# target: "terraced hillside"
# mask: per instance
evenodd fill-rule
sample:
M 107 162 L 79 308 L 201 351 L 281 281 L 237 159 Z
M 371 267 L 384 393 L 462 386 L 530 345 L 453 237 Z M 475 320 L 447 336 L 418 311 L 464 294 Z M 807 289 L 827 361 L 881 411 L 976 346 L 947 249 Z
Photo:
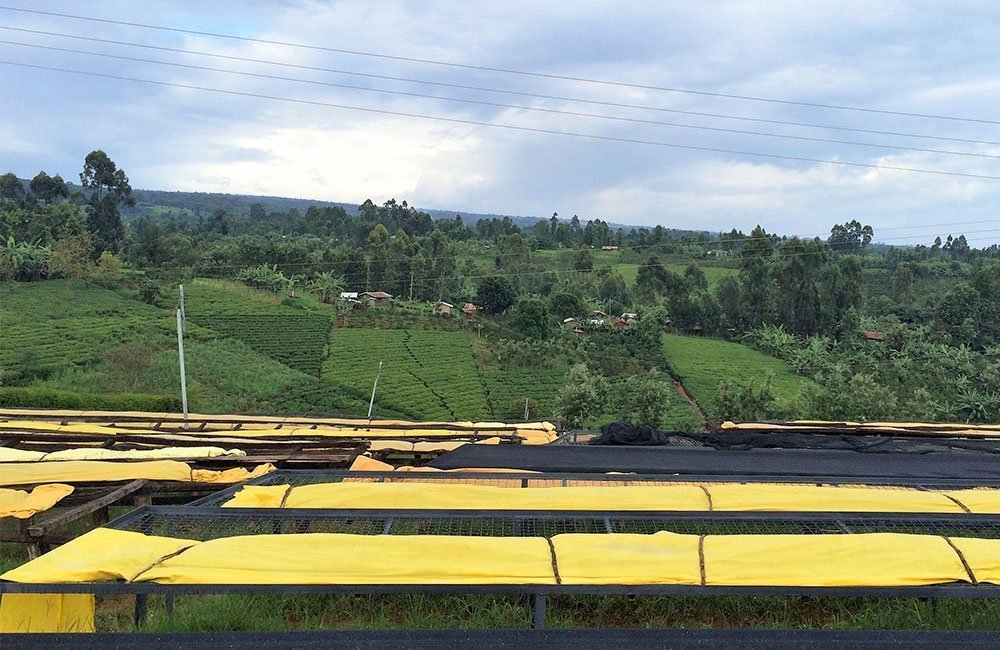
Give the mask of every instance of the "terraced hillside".
M 360 390 L 370 390 L 381 360 L 383 366 L 376 402 L 394 404 L 430 419 L 488 419 L 491 414 L 466 333 L 439 331 L 384 330 L 352 328 L 337 328 L 330 336 L 329 354 L 323 365 L 322 377 Z
M 773 386 L 780 402 L 787 402 L 794 399 L 809 380 L 795 374 L 789 365 L 782 361 L 740 344 L 712 338 L 663 334 L 663 347 L 665 356 L 674 366 L 681 377 L 685 387 L 705 412 L 712 416 L 716 411 L 719 385 L 724 379 L 732 379 L 744 383 L 752 381 L 762 382 L 769 374 L 773 375 Z

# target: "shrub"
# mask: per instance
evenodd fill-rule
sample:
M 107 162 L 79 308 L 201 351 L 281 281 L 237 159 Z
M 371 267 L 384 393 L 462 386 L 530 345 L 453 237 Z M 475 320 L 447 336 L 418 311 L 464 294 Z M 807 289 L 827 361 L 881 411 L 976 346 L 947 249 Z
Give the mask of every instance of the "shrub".
M 133 411 L 160 412 L 181 410 L 180 398 L 146 394 L 93 394 L 31 386 L 32 387 L 0 387 L 0 408 L 32 408 Z

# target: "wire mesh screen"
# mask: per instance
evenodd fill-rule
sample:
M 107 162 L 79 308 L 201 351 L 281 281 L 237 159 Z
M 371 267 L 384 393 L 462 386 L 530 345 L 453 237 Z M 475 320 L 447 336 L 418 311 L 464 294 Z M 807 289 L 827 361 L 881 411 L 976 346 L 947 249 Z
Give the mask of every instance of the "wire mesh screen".
M 1000 538 L 1000 517 L 971 515 L 839 515 L 752 513 L 673 513 L 649 514 L 538 512 L 385 511 L 289 510 L 263 509 L 216 509 L 145 507 L 116 520 L 109 527 L 152 535 L 204 540 L 238 535 L 316 533 L 344 533 L 364 535 L 440 535 L 505 537 L 550 536 L 565 533 L 626 533 L 649 534 L 661 531 L 702 535 L 773 534 L 853 534 L 879 532 L 943 535 L 959 537 Z

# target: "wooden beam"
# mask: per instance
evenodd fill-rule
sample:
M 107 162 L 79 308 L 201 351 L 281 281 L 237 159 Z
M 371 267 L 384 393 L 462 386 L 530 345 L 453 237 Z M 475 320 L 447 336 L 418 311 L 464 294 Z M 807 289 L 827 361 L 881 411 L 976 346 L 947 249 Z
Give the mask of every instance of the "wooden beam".
M 31 537 L 43 537 L 54 529 L 102 509 L 142 489 L 146 485 L 144 480 L 135 480 L 92 500 L 69 509 L 59 514 L 29 525 L 26 530 Z

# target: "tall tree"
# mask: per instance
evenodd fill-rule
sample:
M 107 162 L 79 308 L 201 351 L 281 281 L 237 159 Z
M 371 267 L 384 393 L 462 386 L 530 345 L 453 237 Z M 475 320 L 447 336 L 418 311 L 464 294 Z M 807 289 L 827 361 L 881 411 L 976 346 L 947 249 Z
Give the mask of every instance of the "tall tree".
M 96 246 L 95 252 L 104 251 L 118 251 L 124 236 L 124 228 L 119 208 L 121 204 L 134 205 L 134 200 L 128 178 L 123 170 L 118 167 L 103 150 L 94 150 L 85 158 L 83 171 L 80 175 L 81 184 L 92 192 L 89 201 L 88 228 L 94 237 Z

